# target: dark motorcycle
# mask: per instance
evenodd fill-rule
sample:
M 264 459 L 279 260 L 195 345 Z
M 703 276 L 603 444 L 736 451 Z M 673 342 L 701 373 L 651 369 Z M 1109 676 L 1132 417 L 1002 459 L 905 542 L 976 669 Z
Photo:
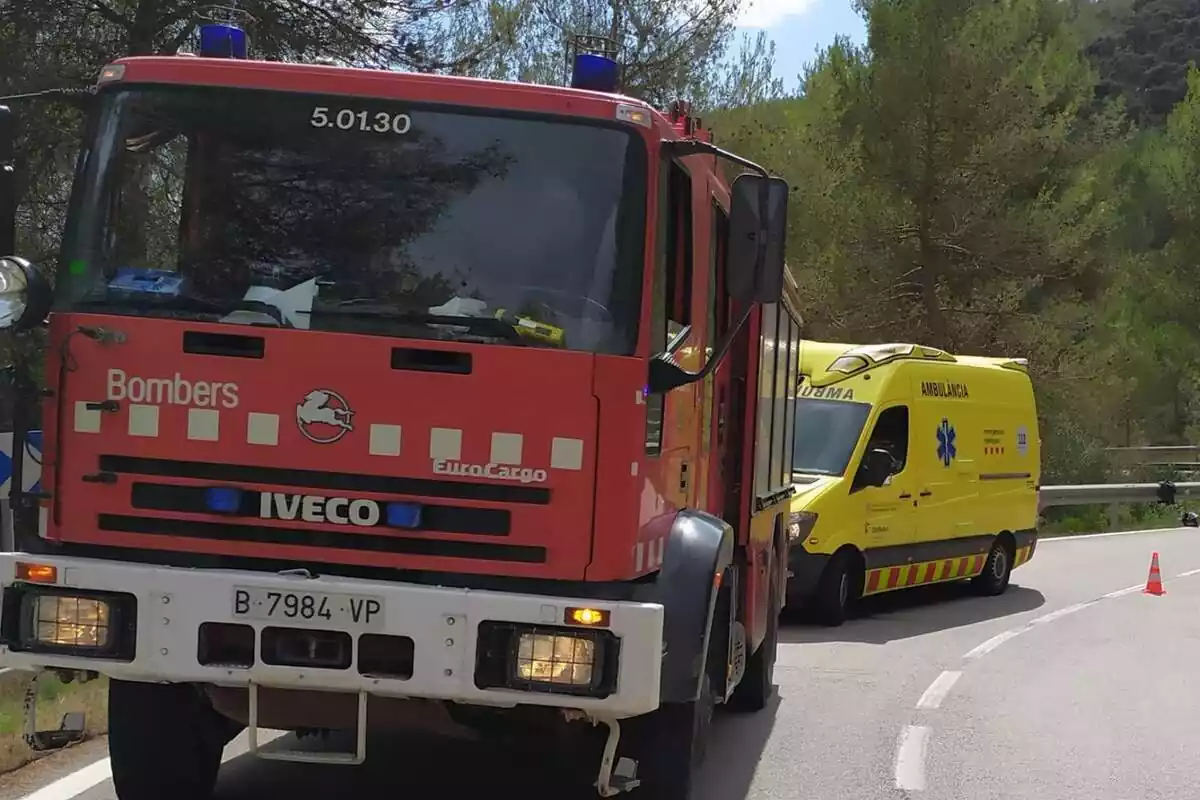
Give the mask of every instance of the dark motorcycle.
M 1182 514 L 1181 521 L 1181 525 L 1185 527 L 1195 527 L 1200 528 L 1200 515 L 1192 511 L 1186 511 Z

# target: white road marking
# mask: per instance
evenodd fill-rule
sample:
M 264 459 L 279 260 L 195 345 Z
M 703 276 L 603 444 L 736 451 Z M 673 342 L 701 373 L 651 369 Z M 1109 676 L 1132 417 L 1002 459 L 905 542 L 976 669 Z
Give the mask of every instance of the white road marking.
M 943 671 L 930 685 L 919 699 L 916 705 L 917 709 L 937 709 L 962 674 L 962 671 Z
M 1043 624 L 1050 622 L 1081 610 L 1095 604 L 1099 600 L 1092 600 L 1065 607 L 1038 617 L 1028 622 L 1027 627 Z
M 902 729 L 897 747 L 897 756 L 895 766 L 895 780 L 897 788 L 906 791 L 922 791 L 925 787 L 925 767 L 926 745 L 932 729 L 925 726 L 907 726 Z
M 1005 642 L 1021 633 L 1025 628 L 1014 628 L 1002 632 L 978 645 L 963 656 L 963 659 L 970 661 L 981 657 L 991 652 Z
M 20 800 L 71 800 L 112 778 L 111 761 L 107 756 L 18 799 Z M 247 734 L 243 733 L 236 738 L 226 747 L 222 757 L 223 764 L 248 752 L 244 742 Z M 260 748 L 286 735 L 286 732 L 260 728 Z
M 906 726 L 901 732 L 897 747 L 895 770 L 897 788 L 907 791 L 922 791 L 925 787 L 926 746 L 932 729 L 926 726 Z M 1048 623 L 1089 607 L 1104 599 L 1115 598 L 1141 591 L 1143 583 L 1106 593 L 1098 598 L 1064 607 L 1037 617 L 1020 626 L 1003 631 L 978 645 L 963 656 L 963 660 L 969 662 L 988 654 L 1005 642 L 1039 625 Z M 941 672 L 916 703 L 917 709 L 937 709 L 961 676 L 962 670 Z M 1130 531 L 1068 538 L 1095 538 L 1101 536 L 1122 535 L 1144 531 Z M 1199 568 L 1179 573 L 1179 578 L 1200 574 Z
M 69 800 L 112 778 L 110 758 L 105 757 L 42 788 L 24 796 L 21 800 Z

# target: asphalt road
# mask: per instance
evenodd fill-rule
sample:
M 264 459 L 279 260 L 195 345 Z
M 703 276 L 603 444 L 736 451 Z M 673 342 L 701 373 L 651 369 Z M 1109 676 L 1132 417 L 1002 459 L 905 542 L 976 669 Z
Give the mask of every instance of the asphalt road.
M 1200 738 L 1200 692 L 1191 691 L 1191 677 L 1200 667 L 1200 530 L 1183 530 L 1043 541 L 1032 562 L 1016 570 L 1010 591 L 998 598 L 974 598 L 958 587 L 939 587 L 873 602 L 863 616 L 834 631 L 796 624 L 785 629 L 777 670 L 778 700 L 765 713 L 721 719 L 696 800 L 769 800 L 927 798 L 931 800 L 1101 800 L 1131 797 L 1192 800 L 1196 745 Z M 558 796 L 553 752 L 517 754 L 480 744 L 425 738 L 372 741 L 367 764 L 357 768 L 264 762 L 245 755 L 242 741 L 231 743 L 218 787 L 219 800 L 327 800 L 330 796 L 369 800 L 406 796 Z M 74 754 L 61 754 L 0 782 L 0 800 L 115 800 L 105 776 L 102 741 Z M 1159 598 L 1142 594 L 1152 551 L 1158 551 L 1168 594 Z

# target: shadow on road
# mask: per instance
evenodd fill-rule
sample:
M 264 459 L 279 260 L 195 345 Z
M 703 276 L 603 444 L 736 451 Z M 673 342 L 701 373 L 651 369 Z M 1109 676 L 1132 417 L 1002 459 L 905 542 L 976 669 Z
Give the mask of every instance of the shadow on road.
M 214 800 L 391 800 L 397 797 L 430 798 L 472 798 L 476 800 L 505 796 L 548 798 L 555 800 L 592 800 L 598 797 L 594 789 L 581 789 L 578 777 L 569 771 L 570 754 L 562 752 L 560 745 L 547 741 L 546 749 L 524 748 L 519 751 L 501 745 L 431 734 L 380 734 L 369 739 L 367 763 L 357 766 L 302 764 L 263 760 L 246 753 L 223 764 Z M 777 694 L 767 708 L 755 714 L 718 714 L 706 762 L 698 776 L 695 800 L 741 800 L 747 796 L 759 760 L 773 728 L 780 699 Z M 290 735 L 274 741 L 265 749 L 318 749 L 311 738 L 298 742 Z M 334 734 L 321 749 L 352 751 L 354 742 L 349 735 Z
M 785 626 L 781 631 L 781 641 L 789 643 L 856 642 L 881 645 L 893 641 L 1019 614 L 1039 608 L 1046 600 L 1038 590 L 1014 584 L 1002 595 L 995 597 L 974 596 L 968 584 L 944 584 L 917 588 L 868 598 L 861 601 L 855 617 L 838 628 L 824 628 L 809 622 L 803 614 L 784 616 Z
M 693 793 L 694 800 L 740 800 L 747 797 L 760 759 L 773 729 L 781 700 L 778 687 L 769 705 L 761 711 L 750 714 L 723 714 L 718 717 L 706 762 L 698 772 Z

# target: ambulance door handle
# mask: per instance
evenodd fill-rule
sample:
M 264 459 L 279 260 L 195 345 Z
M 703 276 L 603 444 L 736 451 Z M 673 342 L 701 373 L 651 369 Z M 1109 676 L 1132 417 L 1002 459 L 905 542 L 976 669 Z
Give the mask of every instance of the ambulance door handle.
M 920 497 L 928 497 L 932 495 L 932 491 L 926 490 L 921 492 L 920 493 Z

